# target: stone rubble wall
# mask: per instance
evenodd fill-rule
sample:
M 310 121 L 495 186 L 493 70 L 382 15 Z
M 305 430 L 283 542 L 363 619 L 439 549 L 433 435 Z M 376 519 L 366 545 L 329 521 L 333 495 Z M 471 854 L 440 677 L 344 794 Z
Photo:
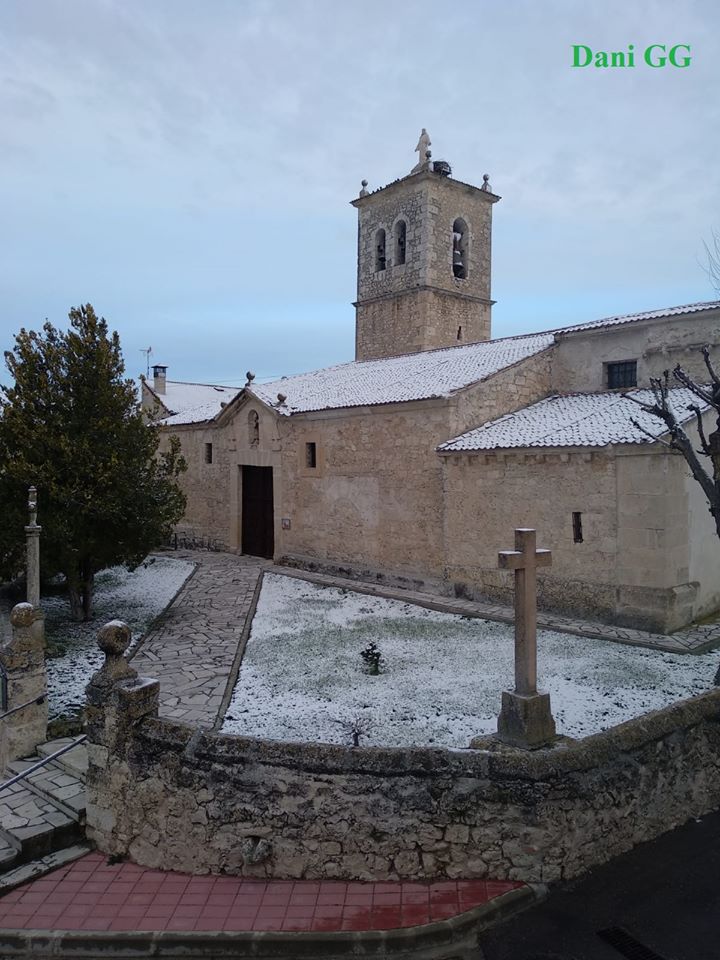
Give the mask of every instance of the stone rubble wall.
M 6 711 L 16 711 L 0 720 L 0 775 L 8 762 L 33 753 L 37 745 L 46 741 L 48 712 L 47 698 L 47 680 L 45 655 L 44 615 L 40 609 L 28 603 L 19 603 L 12 610 L 10 619 L 11 625 L 11 636 L 0 643 L 0 669 L 4 674 L 7 693 Z M 43 697 L 41 702 L 31 702 Z
M 101 684 L 89 712 L 88 835 L 106 854 L 125 855 L 146 866 L 200 873 L 225 872 L 253 877 L 376 880 L 492 877 L 544 882 L 570 878 L 676 826 L 716 809 L 720 801 L 720 690 L 714 690 L 580 741 L 561 741 L 551 749 L 529 752 L 503 747 L 487 737 L 474 750 L 354 748 L 321 744 L 290 744 L 208 733 L 157 718 L 157 683 L 138 679 L 109 693 Z

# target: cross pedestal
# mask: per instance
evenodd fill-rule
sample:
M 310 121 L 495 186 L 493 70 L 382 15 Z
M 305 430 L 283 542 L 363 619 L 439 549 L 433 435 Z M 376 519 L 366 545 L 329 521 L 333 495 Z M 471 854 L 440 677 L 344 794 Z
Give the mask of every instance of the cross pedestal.
M 515 571 L 515 690 L 502 692 L 502 706 L 498 721 L 498 738 L 504 742 L 528 749 L 544 746 L 556 738 L 555 724 L 551 711 L 549 694 L 537 691 L 537 656 L 536 623 L 537 591 L 536 568 L 551 565 L 551 551 L 536 548 L 536 530 L 520 528 L 515 530 L 515 550 L 499 552 L 499 568 Z

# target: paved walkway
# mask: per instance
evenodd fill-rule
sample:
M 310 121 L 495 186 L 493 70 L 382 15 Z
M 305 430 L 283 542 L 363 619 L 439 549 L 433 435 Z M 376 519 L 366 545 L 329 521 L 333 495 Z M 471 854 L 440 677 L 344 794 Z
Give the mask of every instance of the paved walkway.
M 516 890 L 524 890 L 528 896 L 512 898 L 526 903 L 537 895 L 529 887 L 519 882 L 473 880 L 430 883 L 386 883 L 287 881 L 256 881 L 233 876 L 199 876 L 148 869 L 131 863 L 109 864 L 101 853 L 95 851 L 0 897 L 0 929 L 127 931 L 271 931 L 316 932 L 384 930 L 422 925 L 448 919 Z
M 197 568 L 155 627 L 146 637 L 132 660 L 132 665 L 142 675 L 161 680 L 160 714 L 170 719 L 212 727 L 226 696 L 232 692 L 251 610 L 261 570 L 267 563 L 257 558 L 207 551 L 177 551 L 172 555 L 197 563 Z
M 720 644 L 720 621 L 667 635 L 614 626 L 538 611 L 537 622 L 540 628 L 677 653 L 701 653 Z M 508 623 L 514 623 L 514 611 L 510 606 L 442 596 L 351 579 L 280 566 L 269 566 L 268 572 L 297 578 L 320 584 L 420 605 L 438 611 Z

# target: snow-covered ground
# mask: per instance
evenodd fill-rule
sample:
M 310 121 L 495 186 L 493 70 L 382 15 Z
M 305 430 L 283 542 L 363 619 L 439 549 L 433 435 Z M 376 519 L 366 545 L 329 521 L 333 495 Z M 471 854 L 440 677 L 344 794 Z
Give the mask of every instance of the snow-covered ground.
M 112 619 L 124 619 L 131 628 L 134 642 L 138 641 L 151 623 L 169 603 L 193 570 L 193 564 L 183 560 L 164 557 L 152 557 L 130 574 L 124 566 L 111 568 L 97 574 L 94 604 L 94 619 L 86 623 L 77 623 L 71 620 L 68 601 L 65 595 L 43 596 L 40 602 L 46 617 L 46 638 L 51 646 L 66 648 L 62 656 L 48 658 L 49 717 L 72 718 L 78 716 L 85 701 L 85 687 L 94 671 L 102 664 L 103 656 L 97 645 L 98 631 L 103 624 Z
M 366 731 L 360 738 L 361 745 L 428 745 L 465 748 L 473 736 L 495 731 L 501 691 L 513 686 L 513 627 L 504 624 L 445 614 L 399 602 L 315 585 L 280 575 L 266 575 L 239 677 L 222 731 L 281 740 L 352 743 L 351 725 L 358 717 Z M 710 688 L 720 654 L 678 655 L 541 630 L 538 636 L 540 687 L 550 692 L 558 732 L 578 739 Z M 378 644 L 385 661 L 380 676 L 369 676 L 359 653 L 372 641 Z

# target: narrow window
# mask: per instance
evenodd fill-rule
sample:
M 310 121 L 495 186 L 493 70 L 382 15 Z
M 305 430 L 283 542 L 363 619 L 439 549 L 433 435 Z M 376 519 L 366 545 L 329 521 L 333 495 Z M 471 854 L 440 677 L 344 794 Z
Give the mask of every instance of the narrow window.
M 461 341 L 462 339 L 462 326 L 459 326 L 457 330 L 456 340 Z
M 452 265 L 454 277 L 458 279 L 466 279 L 468 275 L 468 230 L 467 225 L 463 219 L 458 218 L 453 222 L 452 235 Z
M 583 543 L 582 518 L 582 514 L 579 512 L 572 512 L 573 539 L 575 543 Z
M 400 219 L 395 226 L 395 242 L 394 265 L 400 265 L 405 264 L 406 260 L 406 222 Z
M 248 442 L 250 446 L 259 446 L 259 417 L 257 411 L 250 411 L 248 415 Z
M 316 468 L 316 442 L 309 442 L 305 444 L 306 450 L 306 466 L 309 468 Z
M 211 464 L 213 461 L 213 443 L 205 443 L 205 451 L 204 458 L 206 464 Z
M 376 234 L 375 243 L 375 272 L 380 272 L 386 270 L 386 233 L 384 229 L 379 229 Z
M 607 385 L 608 389 L 613 389 L 635 387 L 637 384 L 637 360 L 630 361 L 607 363 Z

